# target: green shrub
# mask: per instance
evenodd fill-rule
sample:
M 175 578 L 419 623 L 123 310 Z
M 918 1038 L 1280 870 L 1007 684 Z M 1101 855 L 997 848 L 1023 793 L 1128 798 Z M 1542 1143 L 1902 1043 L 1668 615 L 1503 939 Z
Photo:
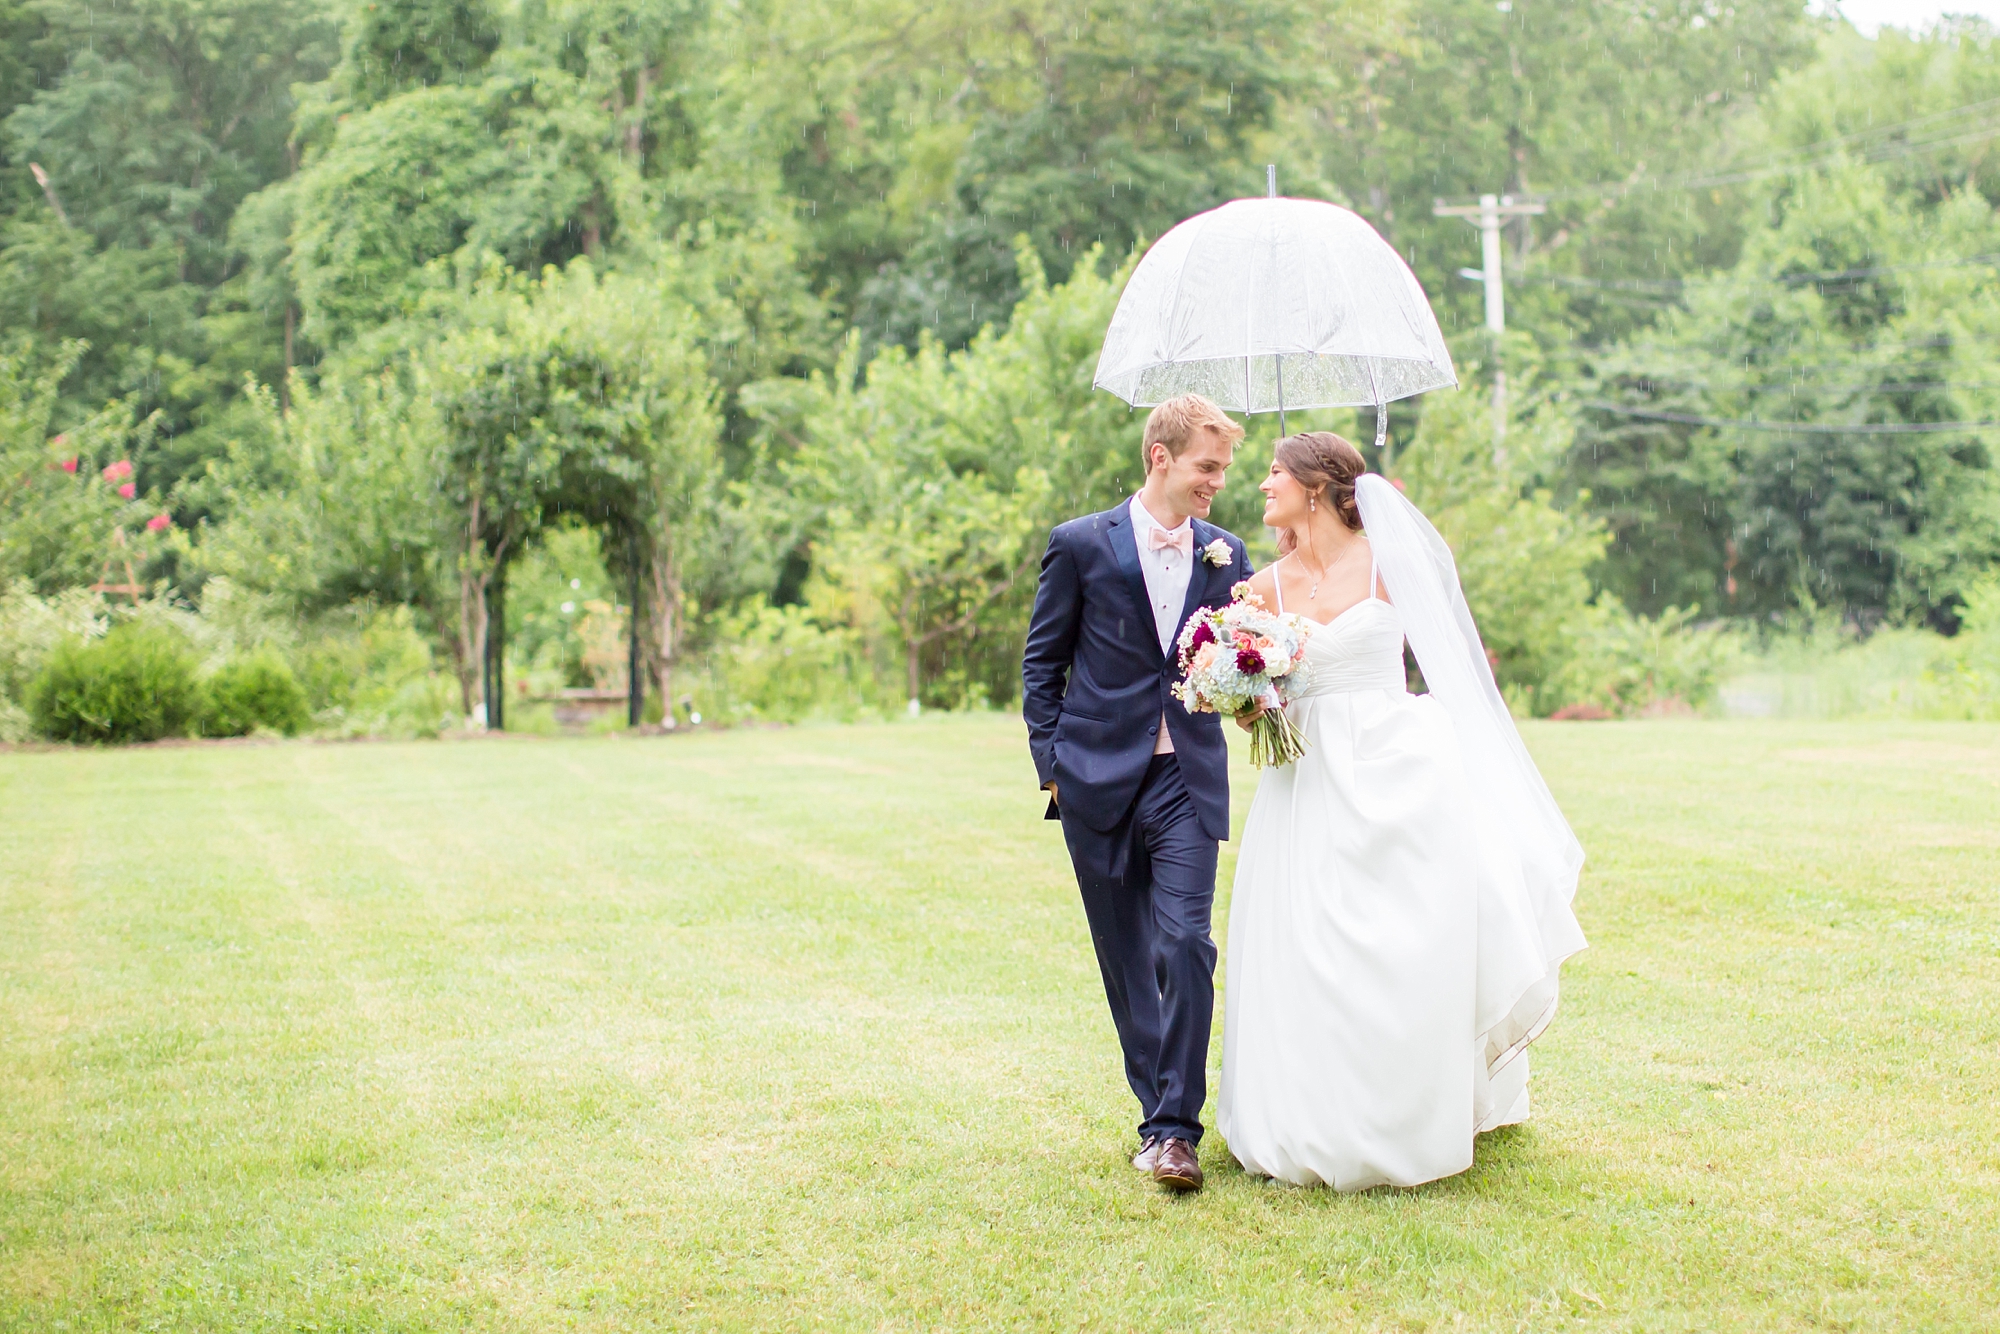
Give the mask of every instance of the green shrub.
M 30 688 L 30 713 L 35 732 L 52 740 L 100 743 L 125 743 L 186 734 L 199 715 L 202 698 L 195 656 L 183 638 L 165 629 L 129 623 L 114 629 L 102 639 L 88 644 L 72 642 L 57 647 Z
M 18 580 L 0 591 L 0 742 L 25 741 L 35 733 L 26 704 L 33 684 L 52 653 L 65 642 L 94 640 L 107 629 L 103 596 L 77 588 L 43 599 L 27 580 Z
M 322 733 L 345 736 L 430 737 L 455 724 L 459 715 L 458 683 L 435 664 L 429 643 L 415 625 L 410 607 L 375 609 L 358 604 L 324 620 L 295 657 L 310 708 Z
M 1719 625 L 1695 625 L 1696 609 L 1667 608 L 1656 618 L 1630 612 L 1615 596 L 1605 592 L 1570 628 L 1572 647 L 1570 658 L 1543 698 L 1567 716 L 1637 715 L 1707 711 L 1714 702 L 1740 651 L 1737 634 Z
M 242 736 L 262 727 L 292 736 L 311 722 L 305 692 L 288 666 L 273 654 L 264 652 L 226 664 L 206 682 L 206 705 L 202 720 L 202 732 L 211 736 Z
M 825 628 L 803 607 L 757 605 L 723 619 L 721 639 L 711 657 L 711 683 L 700 692 L 715 717 L 743 720 L 853 719 L 882 711 L 872 691 L 875 675 L 855 632 L 844 627 Z

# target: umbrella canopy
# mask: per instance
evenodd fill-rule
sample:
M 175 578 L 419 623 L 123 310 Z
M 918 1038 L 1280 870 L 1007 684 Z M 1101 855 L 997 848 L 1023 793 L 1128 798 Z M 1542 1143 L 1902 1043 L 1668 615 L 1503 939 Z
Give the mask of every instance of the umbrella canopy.
M 1199 392 L 1228 409 L 1249 413 L 1325 407 L 1377 405 L 1458 383 L 1429 301 L 1408 265 L 1368 222 L 1349 210 L 1323 201 L 1283 198 L 1235 200 L 1178 224 L 1148 250 L 1125 287 L 1107 333 L 1093 383 L 1136 406 L 1152 406 L 1181 393 Z

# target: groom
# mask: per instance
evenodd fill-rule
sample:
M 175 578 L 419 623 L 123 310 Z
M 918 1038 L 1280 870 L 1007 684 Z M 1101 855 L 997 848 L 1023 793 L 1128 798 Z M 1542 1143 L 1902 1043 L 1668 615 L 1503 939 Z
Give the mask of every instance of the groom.
M 1143 435 L 1145 485 L 1134 499 L 1055 528 L 1043 564 L 1024 655 L 1024 711 L 1040 783 L 1051 795 L 1047 816 L 1062 822 L 1132 1090 L 1143 1109 L 1136 1166 L 1177 1191 L 1201 1187 L 1198 1158 L 1216 954 L 1209 927 L 1219 844 L 1229 834 L 1228 753 L 1219 715 L 1188 713 L 1173 695 L 1179 630 L 1196 609 L 1226 605 L 1234 585 L 1253 574 L 1241 540 L 1204 521 L 1243 433 L 1212 401 L 1191 393 L 1154 408 Z

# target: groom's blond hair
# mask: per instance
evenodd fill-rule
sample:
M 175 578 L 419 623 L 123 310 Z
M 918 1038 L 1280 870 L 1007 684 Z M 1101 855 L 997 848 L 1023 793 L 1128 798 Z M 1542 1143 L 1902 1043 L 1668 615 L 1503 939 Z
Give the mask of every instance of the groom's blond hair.
M 1150 471 L 1152 447 L 1155 443 L 1164 445 L 1171 459 L 1178 459 L 1201 430 L 1213 430 L 1233 449 L 1245 435 L 1244 428 L 1232 421 L 1218 405 L 1201 394 L 1189 393 L 1165 400 L 1153 409 L 1146 422 L 1142 446 L 1142 460 Z

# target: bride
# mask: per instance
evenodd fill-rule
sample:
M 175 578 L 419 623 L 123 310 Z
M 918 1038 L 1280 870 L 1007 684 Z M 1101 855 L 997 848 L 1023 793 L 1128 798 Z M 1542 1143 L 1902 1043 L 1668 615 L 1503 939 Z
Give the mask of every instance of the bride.
M 1264 772 L 1243 837 L 1229 920 L 1223 1066 L 1217 1124 L 1234 1157 L 1251 1173 L 1345 1190 L 1413 1185 L 1463 1172 L 1472 1164 L 1474 1135 L 1528 1117 L 1528 1047 L 1555 1014 L 1559 964 L 1585 944 L 1570 905 L 1584 854 L 1526 752 L 1497 688 L 1461 591 L 1449 548 L 1421 513 L 1339 436 L 1315 431 L 1280 440 L 1267 478 L 1265 523 L 1279 530 L 1282 558 L 1250 581 L 1266 605 L 1312 619 L 1304 694 L 1286 707 L 1309 743 L 1297 763 Z M 1429 693 L 1408 694 L 1402 649 L 1407 637 Z

